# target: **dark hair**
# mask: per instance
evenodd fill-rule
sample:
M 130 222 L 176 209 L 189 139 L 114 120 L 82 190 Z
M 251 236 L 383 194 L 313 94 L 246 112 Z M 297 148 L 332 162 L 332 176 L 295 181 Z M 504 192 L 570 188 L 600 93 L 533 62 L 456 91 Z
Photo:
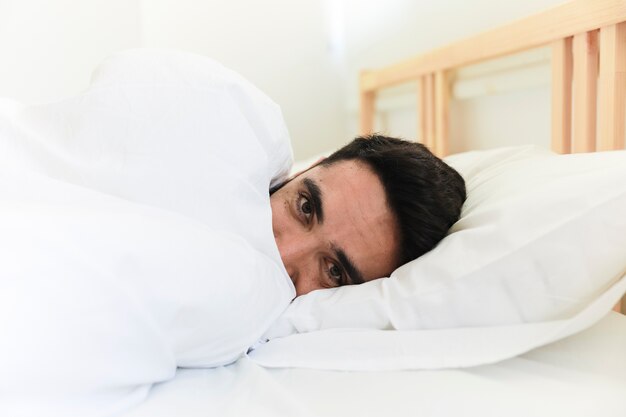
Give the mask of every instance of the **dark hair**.
M 387 197 L 388 203 L 398 222 L 401 242 L 400 262 L 403 264 L 417 258 L 435 247 L 460 216 L 461 209 L 466 197 L 465 183 L 459 173 L 433 154 L 428 148 L 421 144 L 379 135 L 371 135 L 357 138 L 322 161 L 320 165 L 327 166 L 339 161 L 354 160 L 366 163 L 377 175 L 381 181 Z

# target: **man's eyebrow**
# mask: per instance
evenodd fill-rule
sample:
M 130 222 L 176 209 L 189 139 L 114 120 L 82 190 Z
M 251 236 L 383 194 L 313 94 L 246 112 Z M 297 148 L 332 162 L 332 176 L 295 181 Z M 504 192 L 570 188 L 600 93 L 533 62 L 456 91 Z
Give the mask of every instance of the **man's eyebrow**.
M 311 198 L 311 203 L 313 204 L 315 215 L 319 223 L 323 223 L 324 217 L 323 209 L 322 204 L 322 193 L 319 187 L 313 180 L 309 178 L 304 178 L 303 182 L 309 193 Z
M 365 282 L 362 274 L 348 257 L 342 249 L 338 248 L 333 245 L 332 248 L 335 254 L 339 261 L 342 265 L 343 269 L 347 272 L 350 281 L 348 285 L 361 284 Z

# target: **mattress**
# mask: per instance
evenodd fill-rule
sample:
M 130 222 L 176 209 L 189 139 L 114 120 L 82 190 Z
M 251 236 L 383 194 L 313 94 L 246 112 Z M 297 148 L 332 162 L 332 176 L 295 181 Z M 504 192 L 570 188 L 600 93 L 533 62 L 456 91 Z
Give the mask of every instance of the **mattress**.
M 434 371 L 348 372 L 301 369 L 266 369 L 255 363 L 251 358 L 243 357 L 231 365 L 210 369 L 179 369 L 174 379 L 154 386 L 145 401 L 122 415 L 132 417 L 186 416 L 193 417 L 217 415 L 224 416 L 379 416 L 383 415 L 428 417 L 462 415 L 523 417 L 534 416 L 626 416 L 626 316 L 612 312 L 594 326 L 578 334 L 511 359 L 496 364 L 465 369 Z

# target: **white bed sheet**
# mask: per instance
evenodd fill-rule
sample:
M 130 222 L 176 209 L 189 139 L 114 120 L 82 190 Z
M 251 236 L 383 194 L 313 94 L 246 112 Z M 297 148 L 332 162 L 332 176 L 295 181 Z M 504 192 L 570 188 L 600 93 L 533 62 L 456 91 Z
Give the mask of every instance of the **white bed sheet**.
M 212 369 L 180 369 L 174 380 L 154 386 L 145 402 L 123 414 L 124 417 L 155 417 L 176 415 L 181 417 L 220 416 L 379 416 L 383 415 L 432 417 L 461 415 L 522 417 L 539 416 L 626 416 L 626 316 L 611 313 L 595 325 L 578 334 L 512 359 L 491 365 L 459 370 L 427 371 L 357 372 L 324 371 L 303 369 L 265 369 L 246 357 L 231 365 Z

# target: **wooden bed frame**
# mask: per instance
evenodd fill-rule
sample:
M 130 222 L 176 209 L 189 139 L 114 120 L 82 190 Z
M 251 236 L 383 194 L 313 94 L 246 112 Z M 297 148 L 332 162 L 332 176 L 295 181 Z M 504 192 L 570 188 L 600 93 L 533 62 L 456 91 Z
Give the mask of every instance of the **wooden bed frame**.
M 360 75 L 360 133 L 365 135 L 374 132 L 375 103 L 377 92 L 388 87 L 417 81 L 419 140 L 440 157 L 447 155 L 449 147 L 448 128 L 449 117 L 450 73 L 461 67 L 543 46 L 550 46 L 552 50 L 552 136 L 552 149 L 557 153 L 587 152 L 624 149 L 626 94 L 626 0 L 573 0 L 540 13 L 437 49 L 381 69 L 364 71 Z M 620 311 L 620 303 L 614 310 Z M 626 305 L 626 297 L 621 303 Z

